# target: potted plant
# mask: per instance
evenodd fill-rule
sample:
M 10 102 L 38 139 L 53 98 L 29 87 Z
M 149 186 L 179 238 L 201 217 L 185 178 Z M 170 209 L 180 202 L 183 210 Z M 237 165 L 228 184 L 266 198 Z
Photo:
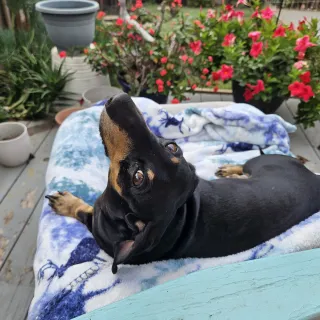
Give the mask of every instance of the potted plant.
M 310 23 L 305 20 L 301 21 L 298 26 L 277 23 L 274 13 L 269 7 L 262 8 L 258 1 L 253 1 L 250 13 L 239 10 L 230 5 L 224 6 L 220 13 L 210 11 L 206 14 L 201 13 L 198 21 L 194 28 L 196 39 L 202 43 L 202 51 L 199 58 L 208 65 L 202 76 L 202 81 L 208 86 L 217 86 L 220 81 L 232 81 L 233 94 L 235 102 L 246 102 L 252 104 L 266 113 L 274 113 L 284 100 L 291 96 L 301 99 L 302 103 L 300 107 L 306 104 L 317 104 L 320 97 L 319 90 L 318 75 L 311 70 L 308 61 L 313 52 L 318 50 L 317 21 L 313 19 Z M 237 6 L 241 4 L 249 5 L 243 0 L 239 0 Z M 197 61 L 197 66 L 201 62 Z
M 185 99 L 185 93 L 194 91 L 196 87 L 197 75 L 193 69 L 193 60 L 197 53 L 193 46 L 191 37 L 189 19 L 180 13 L 181 0 L 166 0 L 162 2 L 160 16 L 155 16 L 144 8 L 142 1 L 138 0 L 130 10 L 131 13 L 129 19 L 120 18 L 113 24 L 105 24 L 98 20 L 97 27 L 96 43 L 85 51 L 87 55 L 87 60 L 96 71 L 103 72 L 116 73 L 118 80 L 124 91 L 134 96 L 141 96 L 150 98 L 159 103 L 166 103 L 170 92 L 174 98 L 172 103 L 177 103 Z M 172 20 L 172 30 L 168 32 L 162 32 L 163 23 L 169 19 Z M 137 25 L 143 28 L 136 27 Z
M 88 45 L 93 41 L 95 28 L 95 17 L 100 5 L 96 1 L 84 0 L 47 0 L 36 3 L 36 10 L 40 12 L 42 15 L 49 37 L 59 50 L 66 50 L 72 47 L 83 47 Z

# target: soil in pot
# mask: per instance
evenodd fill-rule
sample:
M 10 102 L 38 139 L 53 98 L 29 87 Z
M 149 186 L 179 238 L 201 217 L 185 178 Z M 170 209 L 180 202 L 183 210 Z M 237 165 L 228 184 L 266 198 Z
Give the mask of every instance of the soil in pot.
M 147 93 L 147 89 L 143 89 L 145 90 L 142 90 L 139 96 L 140 97 L 142 97 L 150 99 L 154 101 L 159 104 L 166 104 L 168 100 L 168 96 L 163 94 L 155 93 Z M 131 88 L 130 87 L 130 86 L 121 75 L 119 76 L 118 77 L 118 81 L 122 88 L 125 93 L 129 93 Z
M 253 99 L 249 101 L 246 101 L 244 97 L 245 87 L 240 86 L 240 84 L 236 81 L 232 81 L 232 90 L 234 102 L 239 103 L 246 103 L 252 105 L 266 114 L 270 114 L 275 113 L 275 112 L 281 105 L 286 99 L 286 97 L 276 97 L 274 98 L 270 101 L 265 102 L 261 100 L 257 100 Z

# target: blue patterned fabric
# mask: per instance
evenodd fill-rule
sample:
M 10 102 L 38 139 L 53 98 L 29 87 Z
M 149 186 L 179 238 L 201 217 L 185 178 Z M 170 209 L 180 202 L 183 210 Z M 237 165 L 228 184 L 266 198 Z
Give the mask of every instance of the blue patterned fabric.
M 29 311 L 29 320 L 70 319 L 92 310 L 178 277 L 209 267 L 297 251 L 319 246 L 320 213 L 316 213 L 310 218 L 275 238 L 252 249 L 235 255 L 220 258 L 168 260 L 137 266 L 120 266 L 118 273 L 114 276 L 111 272 L 112 258 L 100 250 L 92 236 L 85 226 L 73 219 L 59 216 L 53 213 L 45 200 L 39 226 L 37 249 L 34 264 L 36 279 L 35 294 Z M 150 100 L 142 98 L 134 98 L 136 103 L 154 134 L 170 139 L 175 139 L 180 145 L 187 160 L 195 165 L 198 176 L 209 180 L 216 179 L 214 174 L 218 167 L 224 164 L 241 164 L 259 154 L 258 146 L 265 148 L 265 153 L 290 154 L 288 133 L 294 131 L 295 127 L 276 115 L 265 115 L 258 110 L 246 104 L 233 104 L 228 107 L 211 109 L 190 108 L 174 116 L 169 113 Z M 102 107 L 96 106 L 73 114 L 65 121 L 58 131 L 52 151 L 46 177 L 47 195 L 59 190 L 67 190 L 92 205 L 105 188 L 107 183 L 109 161 L 104 154 L 104 150 L 99 134 L 98 123 Z

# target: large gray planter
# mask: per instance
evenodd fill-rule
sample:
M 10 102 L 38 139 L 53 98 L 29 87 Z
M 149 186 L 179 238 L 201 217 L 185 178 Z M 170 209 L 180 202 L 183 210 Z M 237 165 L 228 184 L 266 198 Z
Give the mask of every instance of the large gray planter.
M 95 26 L 95 21 L 96 13 L 99 9 L 99 5 L 96 1 L 84 0 L 47 0 L 36 3 L 36 10 L 42 14 L 49 37 L 59 50 L 67 50 L 67 48 L 88 46 L 94 40 Z

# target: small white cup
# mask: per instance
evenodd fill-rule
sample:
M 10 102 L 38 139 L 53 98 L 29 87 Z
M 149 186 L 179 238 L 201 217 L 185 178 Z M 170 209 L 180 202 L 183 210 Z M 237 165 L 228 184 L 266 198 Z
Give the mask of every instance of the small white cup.
M 16 122 L 7 122 L 5 123 L 0 123 L 0 164 L 4 166 L 11 167 L 19 166 L 26 162 L 29 158 L 31 153 L 31 147 L 30 138 L 28 134 L 27 127 L 23 124 Z

